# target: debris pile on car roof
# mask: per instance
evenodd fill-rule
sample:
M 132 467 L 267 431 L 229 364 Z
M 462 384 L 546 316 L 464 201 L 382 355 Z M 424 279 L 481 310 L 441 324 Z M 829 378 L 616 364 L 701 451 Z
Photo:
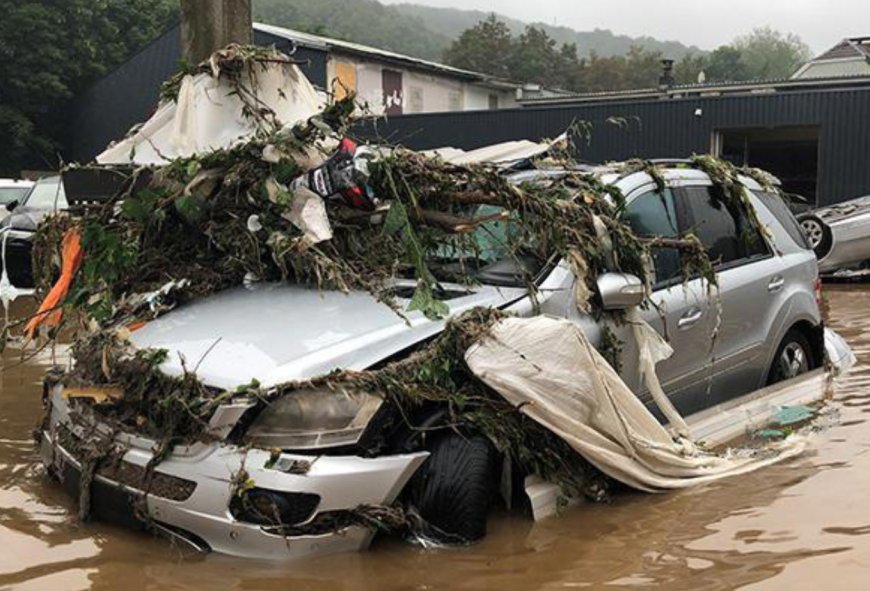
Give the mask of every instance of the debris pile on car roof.
M 186 77 L 178 98 L 194 92 L 187 105 L 176 105 L 173 118 L 165 105 L 149 122 L 101 156 L 96 167 L 130 179 L 101 203 L 75 205 L 73 217 L 56 216 L 41 226 L 35 250 L 35 270 L 43 294 L 50 288 L 60 254 L 61 236 L 72 229 L 80 235 L 85 259 L 64 307 L 106 327 L 146 321 L 174 306 L 248 280 L 308 282 L 325 289 L 364 290 L 391 304 L 388 281 L 398 276 L 414 277 L 420 282 L 411 306 L 435 317 L 444 310 L 431 295 L 440 280 L 471 282 L 481 252 L 476 233 L 490 231 L 491 225 L 510 221 L 512 231 L 502 234 L 509 252 L 546 259 L 562 257 L 583 268 L 586 285 L 593 291 L 597 275 L 606 269 L 644 276 L 649 241 L 634 235 L 621 216 L 624 203 L 616 188 L 601 184 L 594 175 L 571 171 L 572 161 L 562 161 L 566 175 L 515 186 L 497 169 L 484 164 L 456 165 L 396 147 L 358 158 L 353 146 L 343 149 L 355 107 L 353 96 L 331 103 L 307 120 L 284 122 L 258 92 L 261 79 L 272 79 L 274 70 L 294 72 L 280 80 L 295 80 L 301 89 L 281 94 L 308 96 L 310 85 L 289 58 L 278 53 L 235 48 L 215 55 L 198 75 Z M 211 126 L 191 124 L 179 132 L 177 120 L 198 119 L 186 111 L 197 109 L 216 79 L 223 93 L 237 98 L 232 120 L 245 119 L 232 134 L 215 138 Z M 687 276 L 699 271 L 713 284 L 716 279 L 699 243 L 690 236 L 670 244 L 695 254 L 685 259 L 697 267 L 686 270 Z M 180 144 L 222 146 L 217 150 L 183 154 L 157 165 L 154 159 Z M 446 250 L 463 263 L 451 274 L 440 276 L 426 262 L 444 255 Z M 601 233 L 608 234 L 617 255 L 610 260 L 598 246 Z M 322 221 L 324 212 L 330 228 L 315 231 L 313 222 Z M 477 213 L 483 205 L 500 208 L 487 216 Z M 324 180 L 338 188 L 331 194 L 318 184 Z M 307 102 L 305 109 L 283 109 L 292 115 L 311 110 Z M 207 138 L 190 137 L 190 128 L 201 131 Z M 315 212 L 305 220 L 299 209 Z M 334 176 L 347 181 L 339 187 Z M 194 91 L 203 86 L 202 99 Z
M 55 339 L 63 327 L 72 331 L 74 368 L 61 379 L 71 387 L 115 389 L 124 395 L 79 399 L 117 427 L 136 430 L 162 441 L 158 460 L 178 444 L 208 437 L 208 419 L 221 402 L 243 395 L 266 403 L 296 389 L 344 383 L 383 396 L 401 414 L 404 406 L 435 402 L 447 405 L 453 429 L 479 429 L 524 469 L 561 485 L 568 492 L 600 499 L 606 495 L 606 479 L 562 439 L 515 407 L 471 373 L 463 357 L 471 344 L 486 335 L 499 313 L 480 310 L 449 323 L 443 334 L 409 358 L 369 372 L 344 372 L 263 390 L 256 382 L 235 392 L 216 392 L 199 381 L 192 366 L 180 379 L 159 372 L 165 351 L 133 350 L 126 340 L 132 330 L 181 304 L 248 281 L 293 281 L 331 290 L 364 290 L 402 314 L 418 310 L 430 318 L 443 317 L 447 307 L 434 296 L 443 281 L 471 284 L 483 258 L 479 234 L 497 235 L 512 258 L 531 257 L 543 262 L 567 261 L 577 278 L 576 305 L 599 318 L 605 314 L 595 296 L 598 275 L 611 270 L 648 278 L 650 247 L 665 246 L 683 250 L 684 278 L 702 277 L 713 287 L 717 276 L 700 242 L 692 235 L 666 240 L 636 236 L 623 218 L 624 199 L 617 189 L 578 169 L 565 151 L 553 151 L 547 157 L 566 173 L 516 186 L 498 168 L 482 164 L 453 164 L 401 148 L 363 148 L 348 139 L 356 106 L 352 96 L 326 104 L 312 115 L 313 90 L 289 58 L 273 50 L 230 47 L 187 75 L 173 79 L 164 90 L 165 103 L 154 117 L 87 167 L 72 170 L 117 175 L 117 191 L 93 202 L 73 202 L 70 215 L 55 215 L 40 225 L 33 253 L 39 292 L 48 297 L 28 328 L 32 337 Z M 703 156 L 694 165 L 710 171 L 725 205 L 754 216 L 731 165 Z M 233 113 L 217 113 L 235 132 L 219 134 L 199 120 L 198 101 L 219 90 Z M 416 288 L 406 311 L 399 308 L 390 286 L 395 278 L 415 278 Z M 623 164 L 623 170 L 645 170 L 663 184 L 656 166 L 643 162 Z M 441 267 L 430 263 L 448 254 L 460 264 Z M 282 120 L 280 115 L 308 115 L 302 120 Z M 534 295 L 534 276 L 523 277 Z

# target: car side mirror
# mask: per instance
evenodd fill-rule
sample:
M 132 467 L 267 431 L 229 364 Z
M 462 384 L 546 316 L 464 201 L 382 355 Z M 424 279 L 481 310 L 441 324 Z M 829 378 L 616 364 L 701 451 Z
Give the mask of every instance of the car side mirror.
M 633 275 L 620 273 L 605 273 L 600 275 L 597 282 L 598 290 L 602 303 L 603 309 L 612 311 L 628 309 L 640 305 L 646 296 L 644 284 L 639 278 Z
M 6 206 L 5 207 L 8 212 L 12 212 L 19 205 L 19 201 L 18 200 L 14 200 L 4 205 Z

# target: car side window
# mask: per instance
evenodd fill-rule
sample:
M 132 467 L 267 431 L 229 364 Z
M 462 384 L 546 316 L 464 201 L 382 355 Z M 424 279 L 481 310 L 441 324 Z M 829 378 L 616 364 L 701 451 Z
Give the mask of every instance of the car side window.
M 654 191 L 643 194 L 632 200 L 626 209 L 625 219 L 636 235 L 643 237 L 662 237 L 671 238 L 678 237 L 680 233 L 676 205 L 674 195 L 671 189 L 667 189 L 662 193 Z M 669 281 L 681 275 L 681 263 L 679 250 L 672 248 L 654 248 L 651 252 L 655 269 L 655 279 L 657 284 Z
M 689 231 L 693 232 L 705 247 L 712 263 L 716 266 L 723 266 L 733 264 L 739 261 L 769 254 L 768 248 L 759 231 L 749 220 L 747 216 L 740 212 L 735 216 L 720 199 L 715 199 L 712 187 L 702 186 L 691 186 L 682 188 L 690 220 Z

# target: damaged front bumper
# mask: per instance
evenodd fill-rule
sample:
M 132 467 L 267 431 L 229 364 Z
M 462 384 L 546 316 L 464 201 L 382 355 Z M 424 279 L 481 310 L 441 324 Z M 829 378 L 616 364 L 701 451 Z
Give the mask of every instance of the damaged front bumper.
M 277 457 L 265 450 L 247 449 L 224 443 L 201 443 L 177 448 L 154 469 L 146 495 L 140 488 L 158 443 L 129 434 L 112 435 L 106 426 L 87 416 L 93 413 L 72 411 L 59 386 L 53 387 L 50 397 L 50 413 L 40 435 L 40 449 L 44 466 L 73 494 L 79 494 L 87 470 L 88 444 L 109 436 L 121 450 L 118 461 L 108 461 L 93 473 L 87 500 L 95 517 L 130 525 L 141 521 L 133 517 L 136 508 L 145 509 L 146 521 L 152 528 L 177 537 L 199 548 L 241 557 L 280 560 L 366 549 L 374 533 L 358 525 L 324 532 L 312 526 L 312 535 L 285 535 L 273 527 L 247 522 L 234 516 L 231 506 L 237 490 L 236 476 L 245 472 L 249 484 L 282 498 L 297 523 L 283 523 L 297 533 L 305 532 L 306 525 L 328 521 L 330 514 L 351 511 L 361 505 L 390 505 L 429 454 L 422 453 L 366 459 L 354 456 L 305 456 L 283 453 Z

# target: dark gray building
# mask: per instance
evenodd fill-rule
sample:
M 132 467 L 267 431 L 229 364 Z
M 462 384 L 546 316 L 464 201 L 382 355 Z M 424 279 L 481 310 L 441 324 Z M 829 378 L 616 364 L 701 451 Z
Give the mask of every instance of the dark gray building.
M 696 153 L 713 153 L 737 163 L 765 168 L 781 178 L 787 191 L 804 196 L 810 204 L 826 205 L 870 194 L 870 76 L 845 76 L 744 83 L 670 86 L 635 91 L 522 99 L 520 108 L 398 115 L 378 120 L 376 126 L 362 124 L 358 133 L 421 150 L 449 146 L 468 149 L 510 140 L 553 138 L 571 127 L 580 159 L 594 163 L 633 158 L 680 158 Z M 109 141 L 123 136 L 132 125 L 148 118 L 157 105 L 160 84 L 177 70 L 180 51 L 178 28 L 164 34 L 79 97 L 73 120 L 70 160 L 87 161 L 103 150 Z M 305 63 L 301 67 L 316 86 L 327 88 L 329 49 L 300 43 L 294 56 Z M 290 39 L 255 29 L 255 42 L 288 51 L 293 47 Z
M 787 191 L 803 196 L 812 204 L 826 205 L 870 194 L 870 77 L 844 77 L 836 78 L 689 86 L 523 101 L 523 108 L 493 112 L 473 112 L 427 115 L 407 115 L 378 122 L 378 134 L 385 139 L 420 150 L 448 146 L 469 149 L 507 140 L 553 138 L 571 127 L 579 157 L 592 163 L 635 158 L 681 158 L 696 153 L 713 153 L 738 164 L 765 168 L 780 177 Z

